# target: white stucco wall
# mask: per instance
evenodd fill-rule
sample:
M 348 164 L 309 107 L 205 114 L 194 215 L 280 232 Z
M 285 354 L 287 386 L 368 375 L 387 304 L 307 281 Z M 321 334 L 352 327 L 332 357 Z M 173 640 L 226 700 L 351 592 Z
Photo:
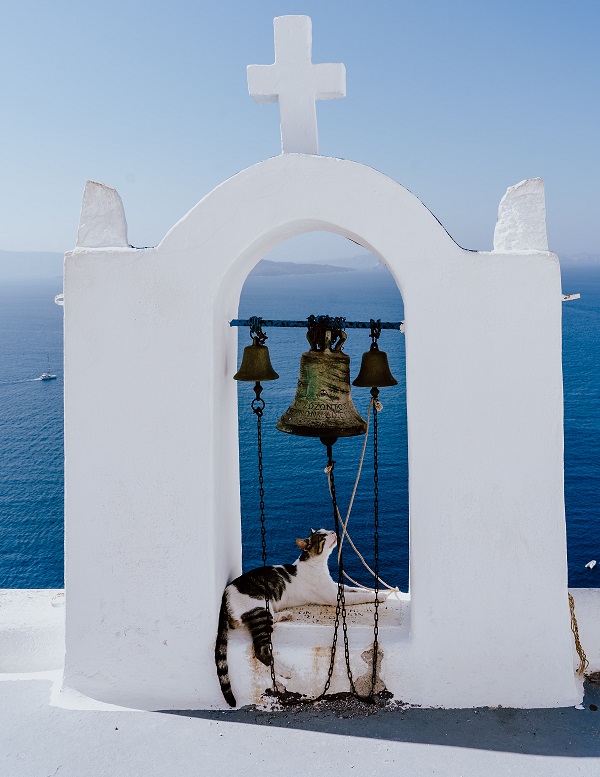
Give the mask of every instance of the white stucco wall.
M 389 689 L 406 702 L 437 706 L 501 705 L 523 707 L 569 705 L 580 700 L 580 687 L 574 680 L 568 606 L 563 487 L 563 435 L 561 353 L 561 287 L 558 259 L 549 252 L 476 253 L 459 248 L 419 199 L 389 178 L 355 162 L 292 154 L 265 161 L 226 181 L 199 203 L 152 249 L 79 247 L 65 256 L 65 290 L 66 684 L 103 701 L 146 708 L 223 707 L 212 660 L 221 589 L 241 569 L 236 390 L 237 331 L 229 329 L 247 273 L 266 252 L 293 235 L 320 228 L 348 236 L 384 260 L 398 283 L 405 303 L 410 509 L 410 572 L 409 633 L 388 646 L 384 670 Z
M 0 674 L 29 673 L 60 669 L 63 665 L 65 645 L 64 640 L 64 591 L 57 589 L 0 589 Z

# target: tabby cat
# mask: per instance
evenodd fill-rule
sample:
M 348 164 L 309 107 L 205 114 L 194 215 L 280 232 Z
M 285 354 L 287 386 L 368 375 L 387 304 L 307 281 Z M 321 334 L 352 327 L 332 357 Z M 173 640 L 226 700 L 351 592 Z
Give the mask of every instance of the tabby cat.
M 254 654 L 265 665 L 270 666 L 270 653 L 269 646 L 275 617 L 279 620 L 289 619 L 291 614 L 283 612 L 285 608 L 309 604 L 336 605 L 338 586 L 330 576 L 327 561 L 337 543 L 336 532 L 323 529 L 312 530 L 308 538 L 295 540 L 302 553 L 294 563 L 256 568 L 238 577 L 227 586 L 223 594 L 219 617 L 215 653 L 217 673 L 223 695 L 229 706 L 236 707 L 236 701 L 231 689 L 227 659 L 228 630 L 243 625 L 248 629 L 252 638 Z M 344 586 L 346 605 L 374 602 L 375 592 L 366 589 Z M 265 606 L 265 598 L 269 598 L 269 611 Z M 387 594 L 380 594 L 380 599 L 384 599 Z

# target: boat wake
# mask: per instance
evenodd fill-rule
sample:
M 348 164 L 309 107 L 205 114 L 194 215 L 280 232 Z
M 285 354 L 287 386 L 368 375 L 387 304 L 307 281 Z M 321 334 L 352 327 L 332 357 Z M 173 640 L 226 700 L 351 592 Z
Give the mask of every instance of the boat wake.
M 21 384 L 31 382 L 45 381 L 57 379 L 57 375 L 54 375 L 50 377 L 45 377 L 41 376 L 34 378 L 23 379 L 17 380 L 0 380 L 0 385 L 10 385 Z

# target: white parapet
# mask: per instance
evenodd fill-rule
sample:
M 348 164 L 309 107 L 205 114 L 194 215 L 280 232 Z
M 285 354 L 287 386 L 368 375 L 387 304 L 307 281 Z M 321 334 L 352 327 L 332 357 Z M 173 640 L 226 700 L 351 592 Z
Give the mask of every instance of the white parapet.
M 0 589 L 0 673 L 27 673 L 51 670 L 62 667 L 64 658 L 64 593 L 57 589 Z
M 32 674 L 61 668 L 64 657 L 64 593 L 55 589 L 0 589 L 0 679 L 21 675 L 27 680 Z M 335 608 L 312 605 L 290 609 L 291 618 L 275 624 L 273 640 L 279 690 L 317 698 L 323 690 L 328 674 Z M 384 686 L 392 693 L 395 702 L 418 703 L 407 690 L 406 674 L 409 670 L 410 644 L 410 596 L 394 592 L 379 608 L 379 665 L 377 671 L 376 692 Z M 271 687 L 270 671 L 254 658 L 249 634 L 244 628 L 229 632 L 229 672 L 238 707 L 249 704 L 265 705 L 264 691 Z M 347 607 L 351 666 L 356 689 L 361 696 L 370 693 L 372 676 L 373 604 Z M 589 662 L 587 673 L 600 671 L 600 588 L 568 589 L 574 600 L 580 640 Z M 60 685 L 59 680 L 53 691 L 53 704 L 74 709 L 115 709 L 101 701 L 80 695 Z M 342 633 L 340 628 L 337 653 L 329 694 L 348 690 Z M 573 639 L 573 667 L 579 663 Z M 214 706 L 227 707 L 222 700 Z
M 569 593 L 573 596 L 575 617 L 577 621 L 580 641 L 589 663 L 588 672 L 600 672 L 600 588 L 578 588 L 576 589 L 569 589 Z M 577 666 L 579 662 L 579 656 L 574 652 L 574 661 Z
M 501 253 L 531 251 L 548 251 L 548 243 L 546 229 L 546 212 L 545 207 L 544 184 L 542 178 L 533 178 L 524 180 L 508 188 L 499 205 L 497 222 L 494 235 L 494 252 Z
M 94 181 L 87 181 L 83 195 L 77 242 L 78 247 L 98 248 L 115 247 L 127 247 L 128 243 L 126 218 L 122 201 L 117 191 L 113 188 Z

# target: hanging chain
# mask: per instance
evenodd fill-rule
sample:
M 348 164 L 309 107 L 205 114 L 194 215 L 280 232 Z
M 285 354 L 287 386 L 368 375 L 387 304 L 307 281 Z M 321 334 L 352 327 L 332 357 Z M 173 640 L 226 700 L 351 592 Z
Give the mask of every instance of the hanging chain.
M 258 380 L 254 387 L 255 397 L 251 403 L 252 409 L 256 416 L 257 436 L 258 466 L 258 475 L 260 502 L 259 501 L 260 511 L 262 553 L 263 569 L 267 566 L 266 538 L 265 517 L 264 488 L 262 445 L 262 417 L 265 406 L 265 402 L 261 395 L 263 388 Z M 272 684 L 272 692 L 277 695 L 277 687 L 275 675 L 274 664 L 272 640 L 272 628 L 269 637 L 269 647 L 270 669 Z M 272 617 L 270 609 L 269 598 L 265 594 L 265 608 L 268 614 Z
M 338 578 L 338 589 L 336 610 L 338 606 L 341 611 L 341 615 L 346 669 L 350 687 L 352 693 L 356 696 L 358 695 L 355 688 L 351 669 L 347 623 L 347 615 L 345 599 L 343 576 L 343 556 L 341 551 L 339 555 Z M 336 497 L 334 477 L 333 476 L 333 465 L 332 467 L 331 474 L 333 501 L 333 508 L 336 516 L 339 514 Z M 339 519 L 336 523 L 336 532 L 339 540 Z
M 324 698 L 331 684 L 335 661 L 337 644 L 340 610 L 340 597 L 339 576 L 338 578 L 338 589 L 334 625 L 334 631 L 330 655 L 330 662 L 327 676 L 324 688 L 318 699 Z M 328 446 L 328 462 L 326 470 L 329 476 L 332 501 L 335 505 L 335 485 L 333 479 L 333 470 L 335 462 L 332 459 L 332 451 L 331 446 Z M 334 523 L 338 546 L 340 541 L 339 530 L 339 519 L 337 514 L 337 510 L 334 509 Z
M 373 656 L 372 678 L 370 696 L 371 700 L 374 700 L 377 679 L 378 657 L 379 609 L 379 488 L 378 484 L 379 480 L 378 469 L 378 412 L 380 404 L 378 400 L 379 392 L 378 387 L 373 387 L 370 392 L 373 398 L 373 435 L 374 457 L 374 561 L 375 583 L 374 587 L 375 591 Z
M 338 557 L 338 586 L 334 626 L 334 633 L 332 642 L 330 662 L 326 682 L 323 690 L 318 699 L 323 699 L 330 687 L 334 670 L 339 626 L 341 616 L 344 645 L 344 652 L 346 668 L 351 692 L 354 696 L 358 696 L 354 684 L 350 663 L 350 658 L 347 628 L 347 614 L 345 602 L 343 575 L 343 560 L 341 551 Z M 328 462 L 326 470 L 329 476 L 335 528 L 338 546 L 341 545 L 339 513 L 336 496 L 334 473 L 335 462 L 332 458 L 332 444 L 327 443 Z

